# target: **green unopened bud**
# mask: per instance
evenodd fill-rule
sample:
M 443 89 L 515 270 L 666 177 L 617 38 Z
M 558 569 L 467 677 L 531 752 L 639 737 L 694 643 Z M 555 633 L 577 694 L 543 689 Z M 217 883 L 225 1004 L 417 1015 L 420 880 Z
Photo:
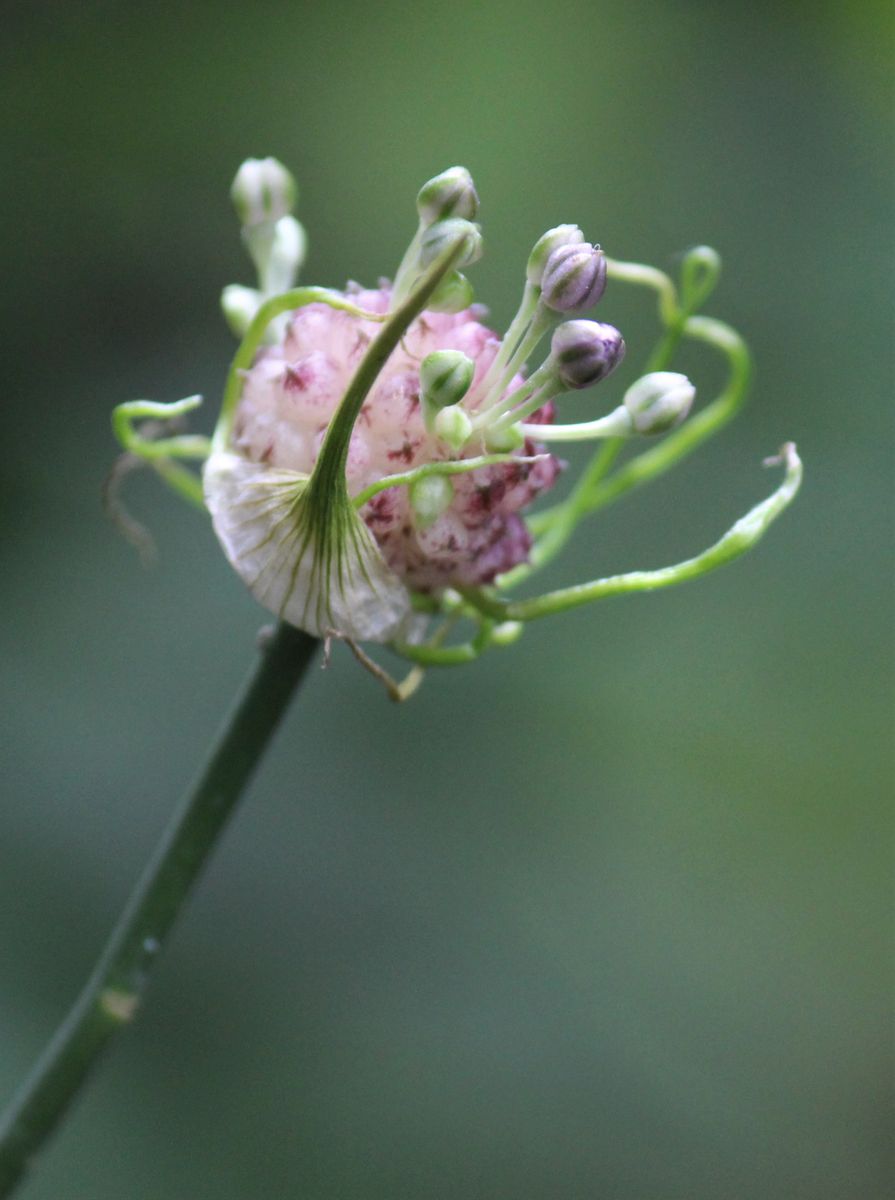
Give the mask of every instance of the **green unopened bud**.
M 221 297 L 221 308 L 230 328 L 238 337 L 242 337 L 247 330 L 258 310 L 262 301 L 259 292 L 255 289 L 233 284 L 224 288 Z
M 249 227 L 269 221 L 275 222 L 292 211 L 297 198 L 297 186 L 294 178 L 285 166 L 272 156 L 264 159 L 248 159 L 240 167 L 231 186 L 231 197 L 240 220 L 244 226 Z
M 466 266 L 480 259 L 483 249 L 483 240 L 479 227 L 470 221 L 460 218 L 449 218 L 438 221 L 429 227 L 424 234 L 421 242 L 419 259 L 421 267 L 426 268 L 451 246 L 455 245 L 459 240 L 464 239 L 464 250 L 457 262 L 457 267 Z
M 687 416 L 695 396 L 695 387 L 685 375 L 674 372 L 652 372 L 638 379 L 626 392 L 623 402 L 630 416 L 634 430 L 639 434 L 651 435 L 663 433 L 681 423 Z
M 558 226 L 546 232 L 535 244 L 529 258 L 526 271 L 528 282 L 540 287 L 547 262 L 554 250 L 562 246 L 584 243 L 584 235 L 577 225 L 566 224 Z
M 446 407 L 457 405 L 467 393 L 472 382 L 475 370 L 474 362 L 459 350 L 443 350 L 430 353 L 422 362 L 420 370 L 420 399 L 424 422 L 428 431 L 433 432 L 437 415 Z
M 290 214 L 279 219 L 273 228 L 273 237 L 268 241 L 260 241 L 256 246 L 252 230 L 247 231 L 246 238 L 258 266 L 263 288 L 266 294 L 277 294 L 292 287 L 297 274 L 303 264 L 307 250 L 307 236 L 303 226 Z
M 429 475 L 416 480 L 409 489 L 409 496 L 415 524 L 420 529 L 427 529 L 447 510 L 453 500 L 454 490 L 450 481 L 445 475 Z
M 492 453 L 509 453 L 519 448 L 524 444 L 525 436 L 517 424 L 500 427 L 486 427 L 484 434 L 485 445 L 487 450 Z
M 477 214 L 479 201 L 471 175 L 467 169 L 462 167 L 452 167 L 431 179 L 421 188 L 417 198 L 417 207 L 421 221 L 426 226 L 449 217 L 455 217 L 473 220 Z
M 471 435 L 473 430 L 472 423 L 467 413 L 458 405 L 453 405 L 442 409 L 436 414 L 434 421 L 434 432 L 441 439 L 455 452 L 459 451 L 465 444 Z
M 494 645 L 501 647 L 509 646 L 518 640 L 524 631 L 524 623 L 517 621 L 506 621 L 495 626 L 491 633 L 491 640 Z
M 452 271 L 447 274 L 428 302 L 427 308 L 433 311 L 441 313 L 456 313 L 470 307 L 474 301 L 474 290 L 468 279 L 458 271 Z

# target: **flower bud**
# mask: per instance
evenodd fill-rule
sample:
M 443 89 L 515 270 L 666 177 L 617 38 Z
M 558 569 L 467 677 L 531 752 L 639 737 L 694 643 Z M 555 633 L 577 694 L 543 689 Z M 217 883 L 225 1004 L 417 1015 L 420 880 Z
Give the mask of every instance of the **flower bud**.
M 422 238 L 419 260 L 422 268 L 426 268 L 437 258 L 460 239 L 465 239 L 464 251 L 455 266 L 462 267 L 477 261 L 482 256 L 483 240 L 478 226 L 464 218 L 448 218 L 436 222 L 427 229 Z
M 428 431 L 432 432 L 437 414 L 446 407 L 458 404 L 466 394 L 472 382 L 475 369 L 474 362 L 459 350 L 443 350 L 431 353 L 423 359 L 420 369 L 420 397 L 424 422 Z
M 466 277 L 458 271 L 451 271 L 445 276 L 427 303 L 427 308 L 434 312 L 451 314 L 460 312 L 471 306 L 474 301 L 474 293 L 472 285 Z
M 491 634 L 491 641 L 496 645 L 502 647 L 508 646 L 517 641 L 524 631 L 524 623 L 517 621 L 507 621 L 501 623 L 494 627 Z
M 231 329 L 237 337 L 243 337 L 257 312 L 262 300 L 259 292 L 255 289 L 234 284 L 226 286 L 223 290 L 221 297 L 221 307 L 226 320 Z
M 630 416 L 634 429 L 637 433 L 649 435 L 663 433 L 681 423 L 687 416 L 695 396 L 695 388 L 685 375 L 673 372 L 652 372 L 638 379 L 626 392 L 623 402 Z
M 601 297 L 606 287 L 607 266 L 605 256 L 598 246 L 593 246 L 588 243 L 572 243 L 558 246 L 550 255 L 544 268 L 541 284 L 543 302 L 556 312 L 569 313 L 582 312 L 593 306 Z
M 424 530 L 430 527 L 451 505 L 454 495 L 454 489 L 449 479 L 443 475 L 429 475 L 416 480 L 409 489 L 409 497 L 416 527 Z
M 456 452 L 460 450 L 471 435 L 473 430 L 472 423 L 467 413 L 458 405 L 452 405 L 440 410 L 436 415 L 434 421 L 434 432 Z
M 529 258 L 526 271 L 528 282 L 536 286 L 540 286 L 547 263 L 552 253 L 562 246 L 584 243 L 584 235 L 578 226 L 569 224 L 558 226 L 546 232 L 535 244 Z
M 264 159 L 248 159 L 240 167 L 231 186 L 231 197 L 240 220 L 244 226 L 249 227 L 268 221 L 274 222 L 291 212 L 297 198 L 297 186 L 292 174 L 275 158 L 269 157 Z
M 591 386 L 609 375 L 623 359 L 625 351 L 625 343 L 619 331 L 611 325 L 587 320 L 573 320 L 559 325 L 554 333 L 551 344 L 551 357 L 555 365 L 560 383 L 565 390 L 576 390 Z
M 441 220 L 454 217 L 473 220 L 477 214 L 479 202 L 472 178 L 468 170 L 462 167 L 452 167 L 433 178 L 423 185 L 417 197 L 417 207 L 421 221 L 427 227 Z
M 486 449 L 492 453 L 509 453 L 523 446 L 525 438 L 518 424 L 513 424 L 502 427 L 486 427 L 484 431 L 484 438 Z
M 268 294 L 276 294 L 292 287 L 297 274 L 303 264 L 307 251 L 307 236 L 303 226 L 290 214 L 279 219 L 273 228 L 273 235 L 268 245 L 259 247 L 258 264 L 261 271 L 264 291 Z M 247 238 L 251 249 L 254 242 L 250 232 Z

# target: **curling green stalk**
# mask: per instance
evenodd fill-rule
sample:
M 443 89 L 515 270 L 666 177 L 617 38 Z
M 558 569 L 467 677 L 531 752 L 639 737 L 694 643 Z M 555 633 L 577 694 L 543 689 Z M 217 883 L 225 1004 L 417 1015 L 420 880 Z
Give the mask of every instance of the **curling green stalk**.
M 503 621 L 528 621 L 555 614 L 610 596 L 634 592 L 649 591 L 685 582 L 710 572 L 740 556 L 752 548 L 795 497 L 802 481 L 802 465 L 793 443 L 786 443 L 775 458 L 767 460 L 766 465 L 784 464 L 784 479 L 774 493 L 741 518 L 713 545 L 697 556 L 669 567 L 648 571 L 635 571 L 557 590 L 528 600 L 512 601 L 500 599 L 485 591 L 464 590 L 464 595 L 487 616 Z

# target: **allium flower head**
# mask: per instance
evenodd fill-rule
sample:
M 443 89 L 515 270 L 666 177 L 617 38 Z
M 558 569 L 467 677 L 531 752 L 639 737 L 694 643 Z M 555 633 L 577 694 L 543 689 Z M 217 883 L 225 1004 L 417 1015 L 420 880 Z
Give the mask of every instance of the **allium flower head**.
M 797 491 L 802 468 L 791 444 L 781 454 L 787 472 L 781 486 L 703 554 L 672 567 L 609 577 L 520 601 L 505 594 L 556 555 L 582 518 L 660 474 L 731 418 L 746 390 L 749 362 L 743 342 L 728 326 L 695 313 L 718 279 L 719 259 L 703 246 L 684 257 L 680 289 L 659 270 L 611 260 L 573 224 L 558 225 L 536 240 L 524 270 L 520 308 L 503 336 L 491 328 L 460 268 L 474 264 L 482 252 L 477 193 L 468 170 L 452 167 L 423 186 L 417 199 L 418 227 L 394 276 L 371 289 L 352 283 L 341 290 L 293 285 L 304 255 L 304 232 L 290 211 L 296 192 L 291 176 L 275 159 L 250 160 L 237 175 L 233 193 L 247 246 L 258 270 L 258 289 L 232 285 L 223 292 L 224 312 L 242 340 L 230 371 L 213 440 L 187 436 L 150 440 L 132 426 L 134 419 L 179 416 L 199 402 L 197 397 L 170 406 L 134 401 L 115 410 L 115 429 L 128 451 L 149 460 L 176 489 L 195 499 L 196 480 L 177 459 L 204 458 L 204 501 L 229 561 L 260 602 L 279 617 L 321 637 L 384 642 L 418 665 L 461 663 L 516 637 L 525 621 L 611 594 L 664 586 L 708 571 L 751 546 Z M 655 289 L 665 332 L 643 375 L 603 414 L 567 425 L 556 422 L 556 398 L 607 381 L 625 357 L 625 341 L 613 324 L 576 317 L 602 299 L 613 278 Z M 665 368 L 683 337 L 714 346 L 729 360 L 730 378 L 722 394 L 680 429 L 696 393 L 688 378 Z M 547 450 L 552 441 L 601 439 L 603 448 L 564 501 L 531 517 L 528 510 L 555 484 L 563 464 Z M 665 433 L 656 447 L 615 465 L 626 440 Z M 473 625 L 469 642 L 446 643 L 458 620 Z M 539 366 L 531 362 L 545 338 L 550 346 Z
M 520 513 L 555 483 L 559 462 L 529 437 L 508 460 L 453 476 L 451 501 L 435 522 L 418 521 L 407 486 L 377 491 L 357 512 L 373 535 L 386 564 L 410 589 L 425 593 L 443 588 L 486 584 L 526 559 L 531 540 Z M 295 312 L 283 341 L 266 351 L 246 374 L 233 431 L 233 450 L 252 463 L 311 476 L 331 420 L 367 347 L 380 331 L 376 323 L 314 303 Z M 499 347 L 499 338 L 486 327 L 476 309 L 455 314 L 425 312 L 411 324 L 374 383 L 361 408 L 347 447 L 346 476 L 349 495 L 356 496 L 390 475 L 437 463 L 462 462 L 482 454 L 482 438 L 472 438 L 458 451 L 425 427 L 421 397 L 421 366 L 434 352 L 459 350 L 472 363 L 474 374 L 462 404 L 471 418 L 482 400 L 482 383 Z M 358 308 L 381 315 L 389 311 L 391 288 L 370 291 L 353 289 L 346 294 Z M 547 421 L 553 411 L 549 408 L 534 416 Z M 509 387 L 518 388 L 524 381 L 517 375 Z

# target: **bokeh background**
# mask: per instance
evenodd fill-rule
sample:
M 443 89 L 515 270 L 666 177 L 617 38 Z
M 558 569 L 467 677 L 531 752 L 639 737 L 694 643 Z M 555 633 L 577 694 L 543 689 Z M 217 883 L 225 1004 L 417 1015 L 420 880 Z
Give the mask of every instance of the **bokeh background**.
M 115 454 L 107 414 L 124 397 L 217 396 L 232 344 L 216 309 L 222 284 L 251 281 L 226 191 L 242 157 L 275 153 L 297 171 L 311 244 L 306 280 L 333 285 L 390 272 L 412 230 L 417 185 L 454 161 L 470 166 L 480 190 L 489 252 L 473 276 L 498 325 L 512 315 L 529 246 L 548 225 L 574 220 L 615 255 L 671 266 L 681 248 L 707 241 L 723 253 L 726 273 L 708 309 L 746 332 L 759 364 L 750 406 L 736 425 L 674 474 L 583 528 L 549 583 L 670 562 L 704 547 L 776 482 L 758 464 L 786 438 L 797 439 L 808 469 L 802 497 L 753 555 L 696 585 L 605 604 L 533 626 L 519 645 L 462 670 L 431 675 L 413 703 L 396 710 L 344 652 L 311 678 L 170 944 L 141 1019 L 120 1041 L 23 1191 L 23 1200 L 457 1200 L 872 1200 L 891 1194 L 891 560 L 892 6 L 872 0 L 778 4 L 580 0 L 504 3 L 162 3 L 6 1 L 0 64 L 4 452 L 0 458 L 2 746 L 0 881 L 0 1096 L 11 1090 L 73 998 L 249 662 L 261 614 L 228 569 L 203 519 L 139 476 L 127 496 L 159 542 L 160 564 L 147 572 L 100 511 L 99 488 Z M 630 376 L 655 334 L 652 300 L 616 285 L 600 308 L 628 337 Z M 706 395 L 719 379 L 710 355 L 686 361 Z

